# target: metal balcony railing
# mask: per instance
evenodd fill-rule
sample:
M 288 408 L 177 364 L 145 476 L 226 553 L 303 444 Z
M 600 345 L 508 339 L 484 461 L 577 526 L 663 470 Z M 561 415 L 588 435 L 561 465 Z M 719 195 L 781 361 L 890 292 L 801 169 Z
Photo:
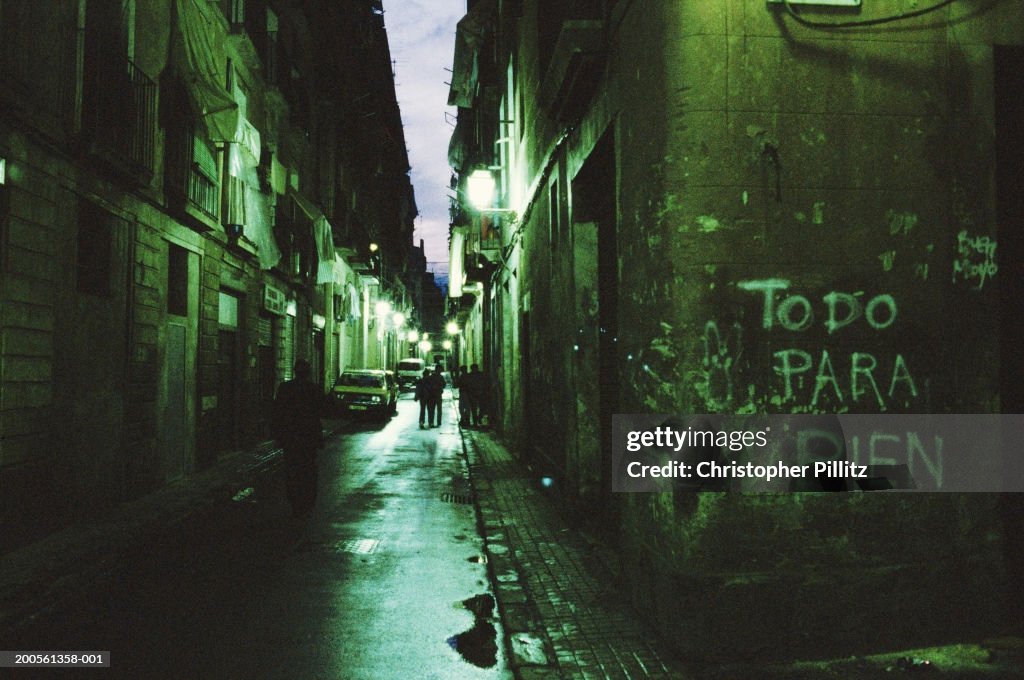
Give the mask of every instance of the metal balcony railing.
M 129 144 L 129 160 L 151 173 L 154 167 L 156 119 L 156 98 L 157 88 L 156 83 L 134 64 L 130 60 L 127 63 L 131 86 L 134 117 Z
M 218 209 L 220 196 L 219 185 L 204 174 L 194 163 L 188 176 L 187 194 L 188 200 L 197 208 L 214 220 L 218 219 Z
M 93 36 L 87 36 L 87 45 L 82 122 L 82 133 L 88 144 L 88 150 L 108 163 L 147 183 L 152 177 L 154 168 L 156 121 L 156 83 L 123 54 L 116 54 Z

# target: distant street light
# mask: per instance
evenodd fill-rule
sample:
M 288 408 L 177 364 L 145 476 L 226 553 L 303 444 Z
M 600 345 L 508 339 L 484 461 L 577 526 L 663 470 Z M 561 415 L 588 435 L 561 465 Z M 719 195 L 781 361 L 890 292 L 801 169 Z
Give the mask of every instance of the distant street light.
M 447 339 L 442 342 L 442 348 L 447 351 L 452 349 L 452 341 Z
M 406 338 L 408 343 L 414 343 L 418 342 L 419 338 L 419 333 L 415 330 L 408 330 Z
M 453 321 L 446 323 L 446 332 L 450 335 L 457 335 L 461 332 L 459 327 L 457 323 Z

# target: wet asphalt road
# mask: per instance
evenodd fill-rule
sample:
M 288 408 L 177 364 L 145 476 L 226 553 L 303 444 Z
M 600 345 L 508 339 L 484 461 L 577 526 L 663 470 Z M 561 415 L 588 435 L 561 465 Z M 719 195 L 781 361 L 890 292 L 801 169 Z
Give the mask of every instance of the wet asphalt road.
M 471 679 L 509 678 L 484 566 L 474 559 L 482 553 L 473 506 L 461 502 L 469 494 L 461 442 L 446 401 L 443 427 L 423 431 L 417 427 L 418 405 L 404 394 L 397 415 L 386 423 L 355 423 L 329 442 L 320 456 L 320 495 L 314 516 L 309 521 L 293 520 L 285 500 L 282 468 L 262 475 L 251 490 L 211 506 L 182 526 L 164 529 L 128 558 L 106 586 L 84 594 L 74 608 L 28 632 L 18 643 L 20 649 L 111 650 L 111 669 L 44 671 L 18 670 L 16 677 L 191 678 Z

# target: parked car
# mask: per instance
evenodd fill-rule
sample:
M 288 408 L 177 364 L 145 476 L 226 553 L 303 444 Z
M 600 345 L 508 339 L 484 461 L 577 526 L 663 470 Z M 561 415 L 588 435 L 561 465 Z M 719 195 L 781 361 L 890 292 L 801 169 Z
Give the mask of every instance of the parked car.
M 382 418 L 387 418 L 397 411 L 398 387 L 393 375 L 387 371 L 372 369 L 345 370 L 336 380 L 331 393 L 333 404 L 344 415 L 376 415 Z
M 425 364 L 424 360 L 419 358 L 407 358 L 399 361 L 397 367 L 397 379 L 400 388 L 408 387 L 414 385 L 422 377 Z

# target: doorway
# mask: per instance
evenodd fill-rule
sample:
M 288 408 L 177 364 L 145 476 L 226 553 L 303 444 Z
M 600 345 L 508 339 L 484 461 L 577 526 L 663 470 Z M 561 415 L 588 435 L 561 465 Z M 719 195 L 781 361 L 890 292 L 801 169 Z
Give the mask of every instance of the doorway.
M 580 330 L 577 343 L 574 379 L 576 383 L 579 463 L 578 481 L 583 499 L 600 508 L 611 508 L 612 433 L 611 424 L 619 403 L 618 352 L 618 239 L 614 129 L 610 126 L 596 144 L 572 182 L 572 218 L 577 325 Z

